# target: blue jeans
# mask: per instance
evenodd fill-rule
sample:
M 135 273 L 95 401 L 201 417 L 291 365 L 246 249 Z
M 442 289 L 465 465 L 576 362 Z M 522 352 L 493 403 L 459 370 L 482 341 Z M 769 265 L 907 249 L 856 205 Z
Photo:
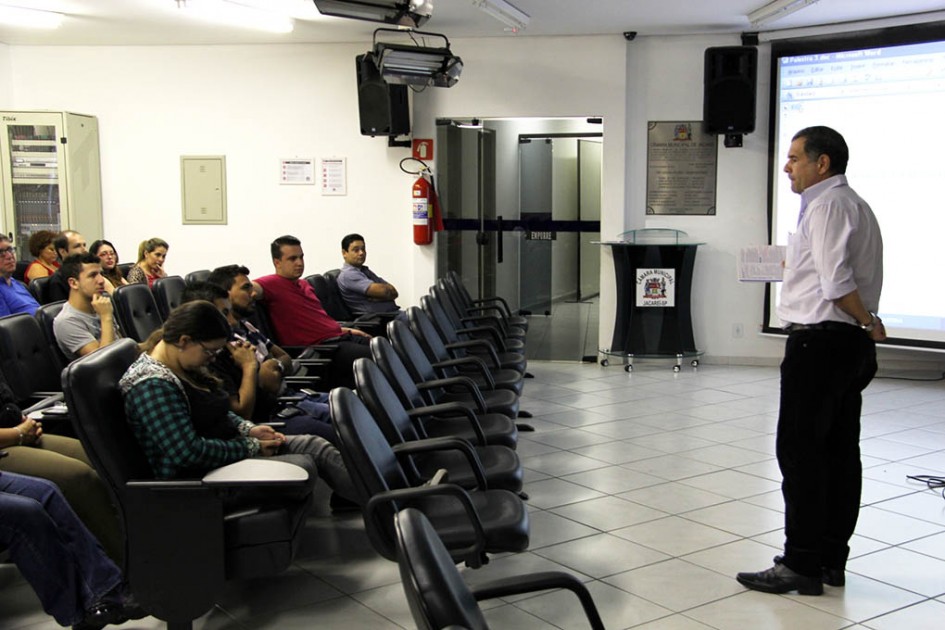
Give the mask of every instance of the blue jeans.
M 68 626 L 80 622 L 85 616 L 85 612 L 119 585 L 122 578 L 120 570 L 107 556 L 98 542 L 73 512 L 55 484 L 42 479 L 2 471 L 0 475 L 0 548 L 8 548 L 13 561 L 38 595 L 45 611 L 61 625 Z

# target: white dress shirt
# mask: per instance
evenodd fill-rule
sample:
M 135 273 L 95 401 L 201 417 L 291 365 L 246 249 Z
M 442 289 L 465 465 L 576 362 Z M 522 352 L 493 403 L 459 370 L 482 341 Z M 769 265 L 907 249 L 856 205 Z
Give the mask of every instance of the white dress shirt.
M 883 279 L 883 245 L 879 226 L 869 205 L 848 186 L 845 175 L 835 175 L 802 191 L 802 212 L 796 233 L 789 237 L 782 287 L 777 313 L 783 326 L 833 321 L 859 324 L 832 302 L 856 289 L 866 309 L 874 313 L 878 311 Z

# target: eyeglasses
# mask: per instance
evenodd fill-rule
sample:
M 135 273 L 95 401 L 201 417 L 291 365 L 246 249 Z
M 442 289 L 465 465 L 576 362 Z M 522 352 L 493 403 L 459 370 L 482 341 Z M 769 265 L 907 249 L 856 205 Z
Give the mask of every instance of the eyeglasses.
M 14 255 L 15 255 L 16 251 L 16 248 L 11 246 L 12 247 L 0 248 L 0 256 L 3 256 L 7 254 Z
M 218 356 L 220 352 L 225 348 L 221 347 L 216 349 L 209 348 L 205 346 L 203 342 L 197 341 L 205 355 L 212 358 Z
M 103 251 L 98 254 L 99 259 L 100 258 L 105 257 L 113 258 L 117 256 L 117 254 L 113 251 Z

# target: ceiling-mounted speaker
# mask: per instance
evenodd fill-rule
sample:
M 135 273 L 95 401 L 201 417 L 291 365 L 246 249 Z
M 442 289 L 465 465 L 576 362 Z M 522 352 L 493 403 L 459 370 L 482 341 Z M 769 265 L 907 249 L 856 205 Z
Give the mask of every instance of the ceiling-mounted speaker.
M 360 134 L 371 136 L 396 136 L 408 134 L 410 129 L 408 89 L 407 85 L 391 85 L 382 80 L 372 53 L 366 53 L 356 57 L 357 83 L 360 125 Z
M 755 130 L 755 123 L 757 66 L 757 48 L 749 46 L 709 47 L 705 52 L 704 91 L 704 106 L 703 119 L 706 133 L 715 134 L 749 133 Z

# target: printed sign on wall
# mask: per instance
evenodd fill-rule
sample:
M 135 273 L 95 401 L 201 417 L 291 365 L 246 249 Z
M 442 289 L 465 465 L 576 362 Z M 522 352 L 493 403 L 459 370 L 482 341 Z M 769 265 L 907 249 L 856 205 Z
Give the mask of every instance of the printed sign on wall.
M 675 268 L 652 268 L 650 269 L 638 269 L 636 277 L 636 307 L 675 307 Z

